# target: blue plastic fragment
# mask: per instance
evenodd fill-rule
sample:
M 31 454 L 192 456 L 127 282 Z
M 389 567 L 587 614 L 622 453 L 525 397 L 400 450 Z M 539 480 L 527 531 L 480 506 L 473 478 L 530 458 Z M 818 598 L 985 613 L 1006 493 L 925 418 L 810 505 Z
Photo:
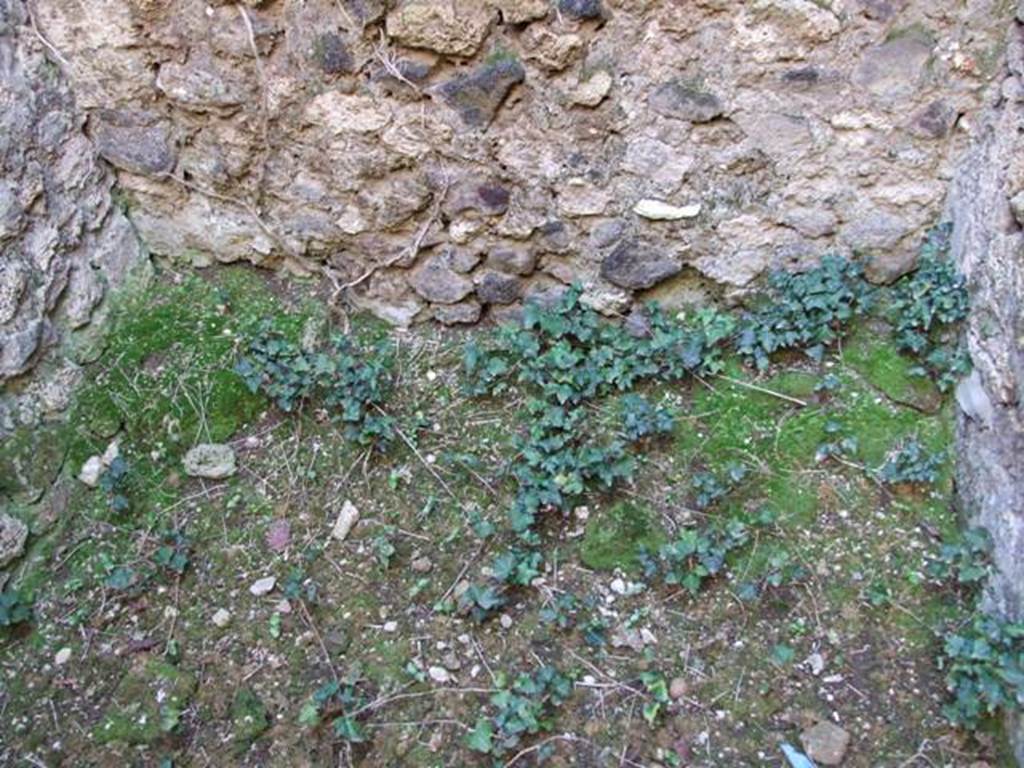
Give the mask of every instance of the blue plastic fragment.
M 781 748 L 791 767 L 794 768 L 816 768 L 815 764 L 803 754 L 787 743 L 782 743 Z

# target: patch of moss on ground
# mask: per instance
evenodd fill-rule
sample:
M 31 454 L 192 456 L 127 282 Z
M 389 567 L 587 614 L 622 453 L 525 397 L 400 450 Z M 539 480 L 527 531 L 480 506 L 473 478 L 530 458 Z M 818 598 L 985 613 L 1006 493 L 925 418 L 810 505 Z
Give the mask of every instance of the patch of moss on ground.
M 152 444 L 159 438 L 169 453 L 180 453 L 198 441 L 225 441 L 265 406 L 263 399 L 250 393 L 231 369 L 245 342 L 265 321 L 292 338 L 297 338 L 313 310 L 289 314 L 256 273 L 247 269 L 224 269 L 214 282 L 192 275 L 175 284 L 158 280 L 143 293 L 125 298 L 116 313 L 107 348 L 91 369 L 91 383 L 79 393 L 70 418 L 74 436 L 71 457 L 77 463 L 101 448 L 120 429 L 128 439 Z
M 862 327 L 848 339 L 843 349 L 843 361 L 863 377 L 870 384 L 886 396 L 898 403 L 906 404 L 933 413 L 941 406 L 942 397 L 932 380 L 910 374 L 915 362 L 900 354 L 884 330 Z
M 197 686 L 196 677 L 165 662 L 150 659 L 125 675 L 112 696 L 112 702 L 94 731 L 94 738 L 100 743 L 119 742 L 138 745 L 152 744 L 175 730 Z
M 231 709 L 231 715 L 233 727 L 233 734 L 235 741 L 242 745 L 247 744 L 254 740 L 267 730 L 270 723 L 264 704 L 250 687 L 242 687 L 237 690 L 233 699 Z
M 625 503 L 619 503 L 610 508 L 594 512 L 587 525 L 580 549 L 581 559 L 586 566 L 596 570 L 611 570 L 618 568 L 633 570 L 638 568 L 637 554 L 641 546 L 654 551 L 666 541 L 665 532 L 648 511 L 641 507 Z

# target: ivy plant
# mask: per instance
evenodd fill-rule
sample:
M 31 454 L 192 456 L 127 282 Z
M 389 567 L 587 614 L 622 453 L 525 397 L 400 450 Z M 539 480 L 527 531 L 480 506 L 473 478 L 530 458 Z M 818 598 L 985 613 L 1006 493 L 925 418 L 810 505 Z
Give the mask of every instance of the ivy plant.
M 732 520 L 719 527 L 711 526 L 701 529 L 689 529 L 684 531 L 674 540 L 662 546 L 653 553 L 642 547 L 638 557 L 647 578 L 660 577 L 666 584 L 682 586 L 694 596 L 699 592 L 705 581 L 720 573 L 724 568 L 727 555 L 747 542 L 749 538 L 748 527 L 740 521 Z
M 943 709 L 944 714 L 954 724 L 976 729 L 983 717 L 991 716 L 1002 710 L 1019 710 L 1024 708 L 1024 623 L 1012 622 L 996 617 L 977 613 L 967 625 L 946 636 L 939 666 L 946 671 L 946 683 L 953 699 Z
M 969 358 L 956 339 L 956 326 L 968 316 L 969 298 L 965 279 L 948 257 L 952 225 L 944 224 L 932 230 L 923 246 L 917 269 L 899 281 L 894 288 L 891 314 L 894 318 L 894 335 L 898 348 L 918 361 L 912 372 L 921 376 L 930 376 L 942 391 L 948 391 L 970 368 Z
M 940 471 L 946 459 L 945 452 L 930 453 L 918 440 L 911 439 L 891 451 L 883 465 L 876 472 L 883 482 L 891 485 L 908 483 L 929 484 L 936 483 L 940 476 Z
M 498 675 L 496 692 L 491 695 L 490 703 L 495 713 L 489 717 L 480 717 L 467 737 L 467 746 L 480 753 L 500 756 L 515 748 L 528 736 L 544 731 L 550 731 L 553 726 L 555 710 L 572 694 L 573 684 L 571 679 L 551 666 L 544 666 L 532 673 L 523 672 L 516 675 L 510 685 L 505 675 Z
M 973 588 L 981 585 L 991 574 L 991 555 L 992 541 L 987 531 L 982 528 L 973 528 L 964 532 L 960 538 L 943 543 L 938 553 L 928 558 L 925 567 L 930 576 L 942 582 L 953 582 L 961 586 Z
M 299 715 L 299 725 L 314 727 L 325 721 L 330 723 L 335 736 L 349 743 L 359 743 L 367 740 L 367 736 L 358 718 L 359 711 L 367 704 L 367 700 L 360 689 L 357 677 L 351 676 L 345 680 L 330 681 L 320 686 L 303 706 Z
M 804 273 L 775 272 L 769 278 L 767 291 L 758 308 L 745 314 L 739 323 L 735 344 L 739 353 L 753 362 L 759 370 L 767 369 L 772 354 L 783 350 L 802 349 L 814 360 L 821 360 L 825 350 L 840 338 L 850 320 L 866 311 L 872 304 L 874 293 L 865 280 L 860 266 L 839 256 L 829 255 L 823 258 L 819 266 Z
M 33 604 L 31 600 L 24 592 L 8 588 L 0 593 L 0 627 L 9 627 L 30 621 L 33 616 Z
M 364 445 L 386 445 L 395 435 L 394 421 L 383 410 L 390 388 L 391 348 L 385 345 L 367 352 L 358 349 L 351 340 L 340 334 L 332 335 L 325 349 L 308 351 L 265 325 L 249 346 L 248 352 L 234 367 L 252 392 L 263 392 L 286 412 L 295 411 L 305 403 L 313 402 L 325 408 L 345 426 L 346 437 Z
M 643 381 L 653 379 L 674 380 L 714 365 L 713 351 L 726 337 L 731 328 L 718 317 L 705 313 L 688 327 L 672 321 L 653 305 L 647 309 L 648 333 L 638 339 L 622 327 L 603 321 L 581 302 L 581 287 L 573 286 L 554 307 L 545 308 L 533 303 L 527 305 L 520 325 L 503 327 L 486 347 L 470 343 L 463 359 L 470 393 L 499 395 L 516 386 L 529 393 L 525 411 L 530 420 L 514 443 L 517 460 L 511 470 L 519 488 L 509 513 L 513 530 L 530 542 L 537 539 L 532 530 L 539 514 L 547 510 L 566 510 L 591 488 L 609 490 L 617 483 L 632 477 L 637 464 L 629 449 L 634 442 L 670 429 L 670 414 L 630 392 Z M 616 393 L 625 395 L 621 402 L 623 428 L 620 436 L 599 439 L 584 408 L 589 403 Z

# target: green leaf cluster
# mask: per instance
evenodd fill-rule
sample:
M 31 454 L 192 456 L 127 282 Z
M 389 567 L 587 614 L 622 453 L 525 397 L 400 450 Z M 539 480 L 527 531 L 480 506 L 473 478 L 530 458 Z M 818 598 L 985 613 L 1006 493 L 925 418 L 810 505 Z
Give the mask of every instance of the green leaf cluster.
M 596 438 L 586 404 L 616 393 L 628 393 L 646 379 L 677 380 L 695 372 L 715 371 L 720 364 L 717 348 L 732 331 L 731 319 L 711 312 L 698 313 L 697 321 L 688 327 L 671 321 L 654 306 L 648 308 L 648 332 L 641 337 L 631 335 L 624 327 L 601 321 L 597 313 L 580 303 L 582 288 L 573 285 L 553 308 L 527 304 L 521 325 L 503 327 L 486 349 L 470 343 L 463 358 L 470 393 L 499 395 L 518 385 L 531 394 L 527 405 L 528 425 L 515 442 L 517 460 L 511 470 L 519 488 L 509 514 L 513 530 L 528 540 L 536 540 L 532 529 L 541 511 L 566 509 L 593 486 L 609 491 L 617 482 L 633 477 L 636 462 L 628 447 L 642 438 L 667 431 L 672 426 L 669 412 L 629 393 L 621 401 L 622 435 L 609 439 Z
M 916 483 L 921 484 L 933 484 L 939 479 L 940 471 L 946 459 L 945 452 L 930 453 L 918 440 L 909 440 L 890 453 L 885 462 L 878 470 L 878 475 L 882 481 L 888 484 Z
M 516 587 L 529 586 L 535 578 L 540 575 L 544 556 L 538 551 L 521 549 L 513 547 L 503 552 L 496 557 L 490 568 L 491 582 L 483 585 L 472 584 L 459 596 L 459 608 L 461 612 L 469 614 L 477 621 L 482 621 L 493 615 L 497 610 L 508 602 L 507 595 L 508 590 Z
M 973 528 L 964 532 L 958 540 L 944 542 L 937 554 L 928 558 L 925 568 L 928 574 L 934 578 L 944 582 L 953 581 L 959 585 L 973 588 L 982 584 L 991 573 L 991 554 L 992 543 L 988 532 L 982 528 Z
M 159 566 L 167 569 L 180 576 L 184 573 L 189 564 L 191 547 L 188 539 L 181 531 L 165 531 L 161 537 L 161 545 L 157 550 L 154 556 L 154 562 Z
M 515 748 L 526 736 L 549 730 L 553 727 L 554 711 L 572 694 L 573 686 L 571 679 L 551 666 L 544 666 L 533 673 L 519 673 L 510 685 L 499 679 L 498 690 L 491 695 L 490 702 L 496 713 L 490 718 L 480 717 L 467 738 L 467 747 L 484 754 L 501 755 Z
M 334 680 L 321 685 L 303 706 L 298 719 L 299 724 L 311 727 L 317 726 L 325 717 L 330 719 L 332 729 L 336 737 L 350 743 L 359 743 L 367 740 L 367 736 L 358 719 L 358 711 L 365 706 L 367 702 L 365 697 L 358 687 L 358 680 L 350 678 L 342 681 Z
M 130 509 L 130 502 L 128 497 L 129 463 L 122 457 L 117 455 L 101 475 L 99 481 L 99 487 L 105 495 L 107 500 L 107 505 L 111 512 L 118 514 L 126 512 Z
M 969 311 L 969 298 L 965 279 L 948 257 L 951 224 L 944 224 L 932 230 L 923 248 L 917 270 L 896 283 L 893 296 L 894 336 L 900 350 L 916 358 L 920 364 L 911 371 L 916 375 L 930 376 L 942 391 L 948 391 L 959 378 L 970 371 L 970 359 L 955 338 L 956 326 L 966 318 Z
M 983 717 L 991 716 L 1002 710 L 1019 710 L 1024 708 L 1024 623 L 1010 622 L 998 617 L 977 613 L 968 625 L 946 636 L 939 665 L 946 671 L 946 682 L 953 699 L 943 709 L 945 716 L 954 724 L 976 729 Z
M 9 627 L 30 621 L 33 615 L 33 602 L 26 594 L 18 590 L 8 588 L 0 593 L 0 627 Z
M 744 315 L 740 321 L 736 337 L 736 348 L 741 355 L 752 360 L 759 370 L 767 369 L 772 354 L 783 350 L 802 349 L 814 360 L 821 360 L 826 348 L 841 338 L 849 321 L 868 310 L 873 302 L 874 292 L 865 280 L 860 266 L 839 256 L 827 254 L 818 267 L 804 273 L 776 272 L 770 275 L 768 289 L 759 308 Z
M 659 577 L 665 584 L 682 586 L 693 595 L 697 594 L 705 582 L 722 571 L 729 553 L 747 543 L 749 536 L 748 526 L 739 520 L 731 520 L 721 526 L 709 526 L 704 528 L 684 530 L 675 540 L 660 547 L 655 554 L 642 547 L 638 556 L 647 578 Z
M 325 349 L 309 351 L 275 331 L 268 325 L 264 325 L 249 347 L 248 353 L 236 365 L 234 370 L 244 381 L 251 392 L 262 392 L 273 400 L 284 411 L 291 412 L 308 402 L 313 402 L 325 408 L 345 425 L 346 437 L 363 445 L 384 445 L 393 439 L 395 432 L 393 420 L 382 411 L 390 390 L 392 351 L 386 344 L 372 351 L 361 351 L 345 336 L 338 334 L 332 336 Z
M 724 474 L 720 475 L 710 472 L 700 472 L 695 474 L 691 481 L 694 497 L 694 503 L 698 509 L 705 510 L 724 497 L 742 482 L 748 471 L 744 465 L 737 463 L 730 463 L 726 468 Z

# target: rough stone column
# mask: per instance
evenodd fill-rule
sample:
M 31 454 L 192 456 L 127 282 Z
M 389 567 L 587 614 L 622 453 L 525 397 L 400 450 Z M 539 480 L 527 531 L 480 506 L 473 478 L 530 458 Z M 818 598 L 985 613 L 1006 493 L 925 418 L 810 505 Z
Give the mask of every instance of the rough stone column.
M 144 263 L 138 241 L 127 219 L 112 201 L 113 175 L 100 160 L 83 130 L 84 117 L 76 109 L 74 97 L 60 67 L 58 57 L 35 27 L 24 0 L 0 0 L 0 434 L 64 407 L 80 362 L 87 358 L 108 289 L 124 282 L 135 266 Z M 46 376 L 28 376 L 44 362 L 48 369 Z
M 1024 2 L 1010 31 L 1005 74 L 993 97 L 993 103 L 977 133 L 977 141 L 964 160 L 951 192 L 950 211 L 955 225 L 953 252 L 970 283 L 972 310 L 967 329 L 967 340 L 976 370 L 958 389 L 958 492 L 966 517 L 989 530 L 995 543 L 994 558 L 999 571 L 987 595 L 988 609 L 1008 617 L 1024 620 L 1024 350 L 1024 168 Z M 1024 765 L 1024 718 L 1015 715 L 1009 723 L 1019 764 Z

